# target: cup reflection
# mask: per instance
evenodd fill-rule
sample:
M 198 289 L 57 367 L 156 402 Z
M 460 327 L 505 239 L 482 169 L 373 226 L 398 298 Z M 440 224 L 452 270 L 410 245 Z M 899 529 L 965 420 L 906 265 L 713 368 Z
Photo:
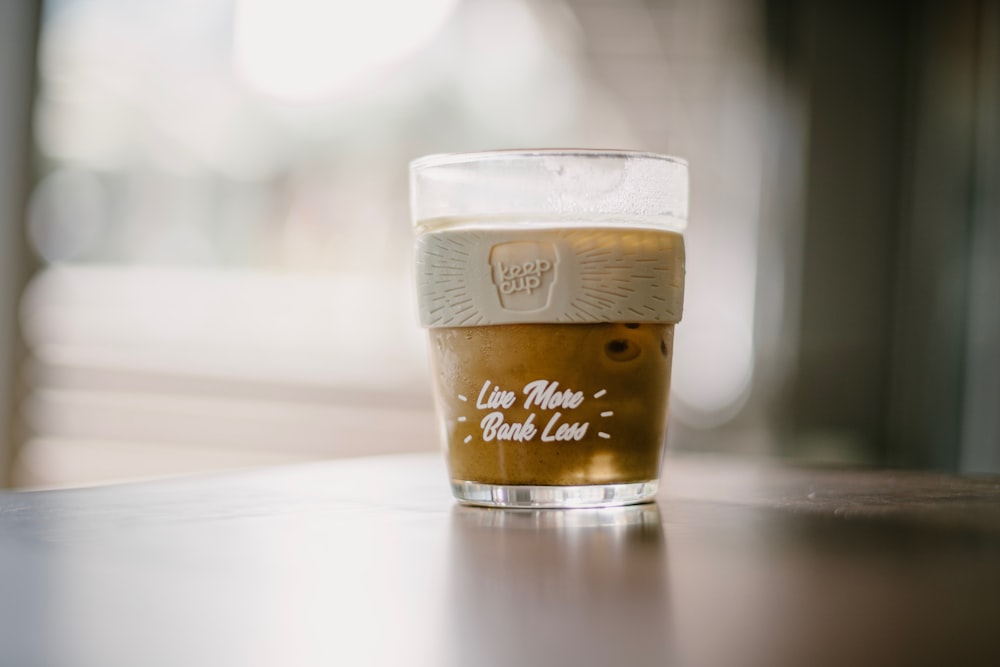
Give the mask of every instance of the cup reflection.
M 504 510 L 457 506 L 452 509 L 449 575 L 452 617 L 445 625 L 456 635 L 446 644 L 455 648 L 449 663 L 508 664 L 664 664 L 671 651 L 671 621 L 668 604 L 666 548 L 659 507 L 647 505 L 589 510 Z

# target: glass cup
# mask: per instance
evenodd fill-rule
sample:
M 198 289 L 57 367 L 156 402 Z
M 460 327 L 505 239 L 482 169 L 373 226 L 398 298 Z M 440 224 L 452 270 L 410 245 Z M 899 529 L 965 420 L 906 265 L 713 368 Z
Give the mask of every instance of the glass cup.
M 581 150 L 525 150 L 427 156 L 411 163 L 411 209 L 416 232 L 416 273 L 421 324 L 428 328 L 437 414 L 455 497 L 464 503 L 508 507 L 593 507 L 639 503 L 655 497 L 665 440 L 674 326 L 681 318 L 684 286 L 684 231 L 687 215 L 688 169 L 684 160 L 649 153 Z

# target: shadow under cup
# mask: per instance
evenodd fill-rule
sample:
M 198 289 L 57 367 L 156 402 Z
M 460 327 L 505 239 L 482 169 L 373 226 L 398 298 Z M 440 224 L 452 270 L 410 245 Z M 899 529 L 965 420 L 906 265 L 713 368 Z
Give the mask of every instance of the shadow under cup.
M 421 323 L 428 328 L 438 417 L 455 497 L 466 503 L 514 507 L 588 507 L 643 502 L 655 496 L 665 438 L 674 326 L 680 319 L 683 301 L 687 168 L 682 161 L 652 154 L 600 151 L 501 151 L 490 153 L 432 156 L 411 165 L 413 217 L 417 230 L 417 281 Z

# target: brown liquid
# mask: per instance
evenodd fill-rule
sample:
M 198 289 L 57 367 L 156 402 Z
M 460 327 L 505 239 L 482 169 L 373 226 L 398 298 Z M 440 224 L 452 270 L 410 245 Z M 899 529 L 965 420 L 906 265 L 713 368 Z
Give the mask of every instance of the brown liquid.
M 674 324 L 596 323 L 592 324 L 525 324 L 429 329 L 441 431 L 447 445 L 451 479 L 496 484 L 579 485 L 648 481 L 658 478 L 665 434 Z

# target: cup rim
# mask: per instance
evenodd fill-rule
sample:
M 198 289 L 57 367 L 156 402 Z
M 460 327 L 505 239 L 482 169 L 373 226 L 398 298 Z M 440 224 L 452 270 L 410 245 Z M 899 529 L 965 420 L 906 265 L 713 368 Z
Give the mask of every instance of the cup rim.
M 621 149 L 545 148 L 515 148 L 465 152 L 449 152 L 429 154 L 410 161 L 410 170 L 416 171 L 421 169 L 477 162 L 500 161 L 536 157 L 572 157 L 596 159 L 600 158 L 653 160 L 673 163 L 687 167 L 689 162 L 683 158 L 653 152 Z

